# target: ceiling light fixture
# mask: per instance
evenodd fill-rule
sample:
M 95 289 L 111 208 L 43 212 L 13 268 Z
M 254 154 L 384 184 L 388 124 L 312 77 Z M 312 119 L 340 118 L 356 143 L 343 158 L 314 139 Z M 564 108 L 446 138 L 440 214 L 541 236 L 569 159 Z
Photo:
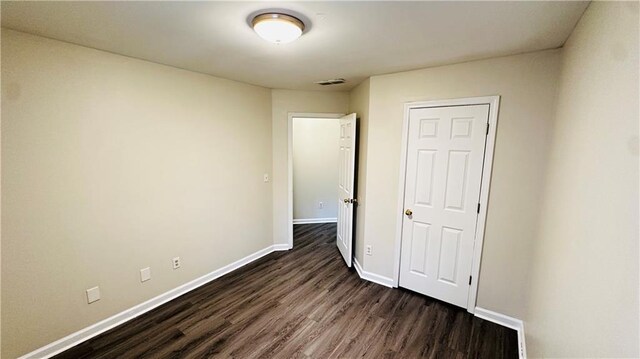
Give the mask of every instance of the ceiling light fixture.
M 280 13 L 263 13 L 254 17 L 251 23 L 254 30 L 259 36 L 268 41 L 273 43 L 280 44 L 292 42 L 302 35 L 305 28 L 304 23 L 296 17 Z

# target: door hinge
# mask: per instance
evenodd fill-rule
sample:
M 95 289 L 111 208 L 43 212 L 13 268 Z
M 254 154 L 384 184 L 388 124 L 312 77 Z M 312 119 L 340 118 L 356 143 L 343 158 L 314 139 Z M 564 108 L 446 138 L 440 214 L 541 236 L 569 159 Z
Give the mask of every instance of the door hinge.
M 489 125 L 490 127 L 489 123 L 487 123 L 486 130 L 486 135 L 490 134 L 489 133 Z
M 469 279 L 469 285 L 471 285 L 472 281 L 472 276 L 470 276 Z
M 480 203 L 478 203 L 477 206 L 477 213 L 481 212 L 480 211 Z

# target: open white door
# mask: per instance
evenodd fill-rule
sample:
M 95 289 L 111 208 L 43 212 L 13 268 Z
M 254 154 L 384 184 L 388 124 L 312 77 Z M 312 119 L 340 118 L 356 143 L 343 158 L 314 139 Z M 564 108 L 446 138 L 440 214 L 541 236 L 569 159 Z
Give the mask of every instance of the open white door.
M 354 193 L 355 167 L 356 137 L 356 114 L 353 113 L 340 118 L 339 162 L 338 197 L 337 240 L 337 245 L 348 267 L 352 266 L 352 249 L 353 223 L 355 200 Z

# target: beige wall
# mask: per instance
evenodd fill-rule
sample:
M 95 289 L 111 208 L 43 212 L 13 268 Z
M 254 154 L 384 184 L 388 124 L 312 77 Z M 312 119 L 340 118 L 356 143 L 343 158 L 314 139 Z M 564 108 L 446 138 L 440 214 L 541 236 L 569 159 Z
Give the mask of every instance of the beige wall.
M 299 118 L 293 120 L 293 219 L 315 219 L 325 218 L 337 219 L 338 196 L 339 142 L 340 127 L 338 119 L 321 119 Z M 323 202 L 323 208 L 319 208 L 319 202 Z
M 365 244 L 372 245 L 373 255 L 364 257 L 364 270 L 391 278 L 394 270 L 394 245 L 396 238 L 396 226 L 403 113 L 403 104 L 412 101 L 495 95 L 501 95 L 495 152 L 477 305 L 484 308 L 519 318 L 523 317 L 531 249 L 536 233 L 540 208 L 541 183 L 545 169 L 549 130 L 552 122 L 557 77 L 560 63 L 559 51 L 554 50 L 439 67 L 415 71 L 372 77 L 369 109 L 366 182 Z
M 310 113 L 347 113 L 349 106 L 349 93 L 342 92 L 297 91 L 291 90 L 272 90 L 272 124 L 273 162 L 272 166 L 273 212 L 273 236 L 275 244 L 285 244 L 288 240 L 288 183 L 288 116 L 289 112 Z
M 2 286 L 2 356 L 12 359 L 264 248 L 272 245 L 271 185 L 263 182 L 263 174 L 271 170 L 271 98 L 269 90 L 3 29 L 2 34 Z M 97 285 L 101 287 L 102 299 L 88 306 L 84 289 Z M 143 285 L 139 280 L 139 269 L 150 266 L 154 277 Z M 172 270 L 170 259 L 176 255 L 182 258 L 182 269 Z
M 369 102 L 370 86 L 370 80 L 366 79 L 349 93 L 349 113 L 357 113 L 358 123 L 358 143 L 357 194 L 356 219 L 356 237 L 354 245 L 354 255 L 357 261 L 362 265 L 364 258 L 364 227 L 365 219 L 366 197 L 367 146 L 368 134 Z
M 557 113 L 553 128 L 546 174 L 546 183 L 533 264 L 529 308 L 525 324 L 530 357 L 638 357 L 638 289 L 639 193 L 638 188 L 639 74 L 639 28 L 638 3 L 592 2 L 563 49 L 562 73 L 560 80 Z
M 502 95 L 477 305 L 525 320 L 529 357 L 638 356 L 638 29 L 638 3 L 592 3 L 563 50 L 553 50 L 372 77 L 347 93 L 265 89 L 6 30 L 2 34 L 2 250 L 2 355 L 11 358 L 37 348 L 274 243 L 287 242 L 287 113 L 358 113 L 360 127 L 357 226 L 355 255 L 366 271 L 392 278 L 403 103 L 413 101 L 492 95 Z M 101 286 L 103 299 L 87 306 L 83 290 L 96 284 Z M 151 265 L 154 279 L 141 285 L 138 269 Z M 180 255 L 184 268 L 171 270 L 170 258 Z M 272 184 L 263 183 L 262 174 L 271 172 Z M 373 256 L 363 256 L 366 244 L 373 246 Z

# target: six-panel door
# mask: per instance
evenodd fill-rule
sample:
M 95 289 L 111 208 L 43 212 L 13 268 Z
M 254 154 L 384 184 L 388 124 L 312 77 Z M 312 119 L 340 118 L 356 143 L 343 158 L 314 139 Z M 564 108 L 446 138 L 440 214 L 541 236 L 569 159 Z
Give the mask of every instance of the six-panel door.
M 466 308 L 468 294 L 482 173 L 489 108 L 489 104 L 483 105 L 440 107 L 411 109 L 409 115 L 408 145 L 404 204 L 406 212 L 404 217 L 401 249 L 400 286 Z
M 346 263 L 351 268 L 352 262 L 353 219 L 354 201 L 355 159 L 356 129 L 356 113 L 340 118 L 339 159 L 338 197 L 337 246 Z

